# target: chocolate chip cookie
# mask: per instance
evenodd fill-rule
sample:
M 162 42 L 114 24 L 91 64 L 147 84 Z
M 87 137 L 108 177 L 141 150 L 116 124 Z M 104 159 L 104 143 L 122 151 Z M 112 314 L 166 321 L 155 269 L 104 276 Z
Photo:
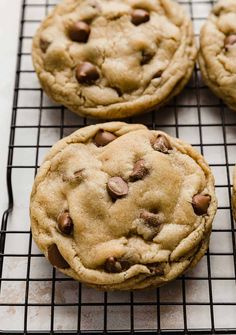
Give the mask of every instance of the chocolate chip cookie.
M 199 62 L 202 75 L 206 83 L 216 95 L 223 99 L 228 106 L 234 110 L 236 110 L 236 4 L 235 0 L 221 0 L 214 6 L 208 19 L 202 28 L 200 36 L 200 45 Z
M 191 21 L 186 15 L 180 5 L 169 0 L 63 0 L 42 23 L 34 38 L 32 54 L 34 66 L 42 86 L 48 95 L 54 100 L 80 115 L 101 118 L 121 118 L 126 117 L 150 110 L 161 105 L 178 93 L 188 81 L 193 69 L 196 53 Z
M 32 192 L 30 210 L 33 238 L 52 265 L 73 278 L 102 289 L 115 289 L 120 290 L 139 289 L 151 286 L 159 286 L 177 277 L 190 267 L 196 264 L 204 254 L 208 246 L 212 223 L 217 205 L 214 187 L 214 179 L 208 165 L 202 156 L 189 145 L 160 131 L 152 131 L 141 125 L 112 122 L 82 128 L 55 144 L 46 157 L 36 177 Z

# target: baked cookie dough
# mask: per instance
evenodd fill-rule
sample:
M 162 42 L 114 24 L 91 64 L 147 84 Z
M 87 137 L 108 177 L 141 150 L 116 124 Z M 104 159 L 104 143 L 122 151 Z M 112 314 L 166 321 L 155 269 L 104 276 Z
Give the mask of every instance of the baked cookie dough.
M 102 289 L 113 290 L 141 289 L 150 286 L 160 286 L 182 274 L 185 270 L 197 263 L 207 250 L 213 220 L 217 205 L 214 188 L 214 179 L 209 167 L 202 156 L 189 145 L 160 131 L 152 131 L 141 125 L 114 122 L 94 125 L 82 128 L 55 144 L 46 157 L 36 177 L 31 196 L 30 212 L 33 238 L 50 262 L 64 273 L 78 280 Z
M 210 15 L 201 30 L 200 37 L 200 44 L 199 63 L 202 75 L 204 80 L 214 93 L 222 99 L 231 109 L 236 110 L 236 4 L 235 0 L 221 0 L 214 6 Z
M 72 111 L 81 115 L 99 118 L 123 118 L 150 110 L 161 105 L 181 91 L 191 76 L 196 56 L 196 50 L 191 22 L 180 5 L 169 0 L 63 0 L 42 23 L 34 38 L 32 53 L 34 66 L 42 86 L 46 93 L 55 101 L 66 106 Z

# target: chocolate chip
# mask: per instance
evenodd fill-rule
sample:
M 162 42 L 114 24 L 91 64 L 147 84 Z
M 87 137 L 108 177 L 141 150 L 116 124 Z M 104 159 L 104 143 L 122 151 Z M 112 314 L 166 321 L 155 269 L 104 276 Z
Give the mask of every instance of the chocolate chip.
M 48 258 L 51 264 L 56 267 L 64 269 L 64 268 L 68 268 L 70 267 L 68 263 L 66 261 L 62 256 L 56 244 L 52 244 L 48 249 Z
M 225 38 L 224 43 L 226 49 L 227 49 L 236 43 L 236 34 L 233 34 L 229 35 Z
M 74 41 L 84 43 L 86 43 L 89 37 L 90 33 L 90 28 L 88 24 L 86 22 L 82 21 L 79 21 L 69 28 L 69 32 L 68 33 L 71 40 Z
M 106 131 L 105 131 L 102 129 L 100 129 L 97 133 L 94 139 L 95 144 L 98 146 L 104 146 L 111 142 L 117 138 L 113 133 Z
M 153 144 L 154 151 L 155 150 L 156 150 L 166 154 L 167 153 L 169 152 L 167 151 L 172 149 L 172 148 L 167 138 L 163 135 L 158 135 L 156 139 Z
M 57 220 L 59 229 L 62 233 L 67 235 L 71 234 L 73 227 L 73 223 L 71 218 L 68 212 L 64 212 L 59 215 Z
M 162 221 L 159 214 L 155 214 L 150 212 L 146 210 L 143 210 L 140 214 L 140 218 L 144 220 L 148 225 L 155 226 L 162 224 Z
M 73 183 L 81 181 L 83 178 L 83 172 L 85 169 L 83 168 L 81 169 L 76 171 L 71 175 L 66 175 L 66 174 L 62 176 L 62 180 L 65 182 Z
M 118 273 L 128 269 L 129 268 L 131 264 L 128 261 L 120 259 L 121 260 L 117 260 L 117 258 L 113 257 L 108 257 L 105 263 L 105 269 L 107 272 L 114 273 Z
M 141 53 L 142 58 L 141 59 L 141 63 L 140 61 L 141 65 L 143 65 L 149 63 L 152 58 L 153 58 L 154 54 L 155 53 L 151 53 L 151 52 L 146 50 L 142 50 Z
M 88 62 L 84 62 L 80 64 L 79 64 L 76 69 L 76 77 L 78 81 L 79 82 L 83 84 L 86 83 L 86 84 L 90 84 L 95 81 L 99 78 L 99 73 L 96 67 L 92 64 Z
M 160 78 L 163 72 L 162 70 L 160 70 L 156 71 L 156 72 L 153 76 L 152 78 L 155 79 L 156 78 Z
M 119 263 L 115 257 L 111 257 L 107 258 L 107 259 L 105 263 L 105 267 L 106 271 L 112 273 L 121 272 L 122 270 L 122 268 L 120 262 Z
M 208 195 L 197 194 L 193 196 L 192 200 L 192 204 L 195 214 L 199 216 L 207 213 L 207 210 L 209 206 L 211 199 L 212 198 Z
M 149 13 L 146 11 L 142 9 L 134 9 L 131 15 L 131 21 L 135 26 L 136 24 L 136 26 L 146 22 L 149 21 L 150 17 Z
M 128 194 L 128 184 L 120 177 L 113 177 L 109 179 L 107 186 L 108 192 L 113 199 L 121 198 L 122 197 Z
M 40 47 L 44 54 L 46 52 L 48 48 L 51 43 L 48 41 L 41 38 L 40 41 Z
M 143 178 L 143 177 L 147 175 L 148 171 L 147 167 L 145 165 L 145 161 L 142 159 L 138 161 L 134 164 L 133 170 L 130 176 L 130 180 L 133 181 L 139 180 Z
M 164 269 L 165 265 L 163 263 L 159 263 L 155 262 L 157 263 L 151 263 L 147 265 L 151 273 L 159 276 L 164 275 Z
M 123 271 L 129 269 L 132 264 L 128 261 L 123 259 L 119 259 L 119 261 L 121 265 Z

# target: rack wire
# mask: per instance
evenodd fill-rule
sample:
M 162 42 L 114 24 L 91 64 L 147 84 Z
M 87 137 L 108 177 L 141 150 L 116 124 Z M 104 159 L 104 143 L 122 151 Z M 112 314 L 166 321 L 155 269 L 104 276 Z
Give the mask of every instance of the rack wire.
M 182 93 L 161 110 L 126 120 L 130 122 L 142 122 L 152 129 L 161 129 L 174 136 L 180 137 L 189 142 L 206 157 L 216 177 L 216 190 L 219 202 L 218 210 L 214 224 L 209 250 L 197 267 L 164 287 L 140 292 L 100 292 L 82 285 L 63 275 L 49 265 L 32 240 L 28 212 L 29 196 L 34 177 L 45 154 L 54 142 L 83 126 L 100 121 L 79 117 L 49 100 L 39 86 L 31 61 L 31 45 L 32 37 L 41 20 L 56 4 L 57 0 L 23 0 L 20 26 L 14 99 L 13 104 L 7 168 L 7 186 L 9 198 L 9 208 L 3 213 L 0 236 L 0 329 L 2 334 L 57 334 L 61 333 L 78 334 L 236 334 L 236 257 L 235 228 L 231 210 L 231 177 L 236 155 L 236 113 L 232 113 L 219 99 L 214 96 L 203 83 L 197 65 L 190 82 Z M 200 27 L 214 2 L 207 0 L 183 0 L 179 2 L 190 12 L 198 38 Z

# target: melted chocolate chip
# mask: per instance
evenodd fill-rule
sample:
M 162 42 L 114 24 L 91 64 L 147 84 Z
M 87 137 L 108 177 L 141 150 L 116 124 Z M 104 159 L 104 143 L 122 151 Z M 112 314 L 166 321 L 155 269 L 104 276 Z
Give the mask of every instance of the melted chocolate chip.
M 48 48 L 51 43 L 48 41 L 41 38 L 40 41 L 40 47 L 43 53 L 45 53 L 46 52 Z
M 151 226 L 156 226 L 160 225 L 162 220 L 160 219 L 160 215 L 152 213 L 146 210 L 143 210 L 140 214 L 140 218 L 144 220 L 145 222 L 146 223 Z
M 127 183 L 120 177 L 113 177 L 108 180 L 107 188 L 108 192 L 113 199 L 121 198 L 122 197 L 128 194 L 128 192 L 129 188 Z
M 88 62 L 84 62 L 80 64 L 79 64 L 76 69 L 76 77 L 79 83 L 86 84 L 90 84 L 96 81 L 99 77 L 99 73 L 96 67 L 92 64 Z
M 114 273 L 121 272 L 122 270 L 122 268 L 120 262 L 119 263 L 115 257 L 111 257 L 107 258 L 107 259 L 105 263 L 105 270 L 110 273 Z
M 120 259 L 118 260 L 117 258 L 113 257 L 108 257 L 105 263 L 105 270 L 110 273 L 118 273 L 127 270 L 131 265 L 128 261 Z
M 52 244 L 48 249 L 48 259 L 52 265 L 58 268 L 62 268 L 63 269 L 68 268 L 70 267 L 66 260 L 63 258 L 56 244 Z
M 147 265 L 151 273 L 159 276 L 164 275 L 164 268 L 166 266 L 162 263 L 151 263 Z
M 113 133 L 106 131 L 105 131 L 101 129 L 101 130 L 98 131 L 94 139 L 95 144 L 98 146 L 104 146 L 111 142 L 117 138 Z
M 136 24 L 136 26 L 146 22 L 149 21 L 150 17 L 149 13 L 145 10 L 141 9 L 134 9 L 131 15 L 131 21 L 135 26 Z
M 146 176 L 148 172 L 148 170 L 145 165 L 145 161 L 142 159 L 138 161 L 134 164 L 133 170 L 130 176 L 130 180 L 133 181 L 139 180 Z
M 224 43 L 226 49 L 227 49 L 232 46 L 236 43 L 236 34 L 232 34 L 230 35 L 229 35 L 225 38 Z
M 161 152 L 166 154 L 167 153 L 169 152 L 167 151 L 172 149 L 172 148 L 167 138 L 163 135 L 158 135 L 156 139 L 153 144 L 153 149 Z
M 68 33 L 71 40 L 74 41 L 84 43 L 86 43 L 89 37 L 90 33 L 90 28 L 88 24 L 86 22 L 82 21 L 79 21 L 69 28 L 69 32 Z
M 78 182 L 83 180 L 83 172 L 85 169 L 83 168 L 79 170 L 78 170 L 73 173 L 73 175 L 69 176 L 65 174 L 65 175 L 62 176 L 62 180 L 65 182 L 73 183 Z
M 193 196 L 192 200 L 192 204 L 195 214 L 199 216 L 207 213 L 208 208 L 211 200 L 211 197 L 208 195 L 197 194 Z
M 123 271 L 129 269 L 132 264 L 128 261 L 123 259 L 120 259 L 119 261 L 121 265 Z
M 150 62 L 154 55 L 155 54 L 151 52 L 146 50 L 142 50 L 141 54 L 142 58 L 141 59 L 141 63 L 140 61 L 141 65 L 142 65 L 146 64 Z
M 71 218 L 68 212 L 64 212 L 59 215 L 57 220 L 58 222 L 58 227 L 60 231 L 64 234 L 68 235 L 71 234 L 71 233 L 73 229 L 73 223 Z

